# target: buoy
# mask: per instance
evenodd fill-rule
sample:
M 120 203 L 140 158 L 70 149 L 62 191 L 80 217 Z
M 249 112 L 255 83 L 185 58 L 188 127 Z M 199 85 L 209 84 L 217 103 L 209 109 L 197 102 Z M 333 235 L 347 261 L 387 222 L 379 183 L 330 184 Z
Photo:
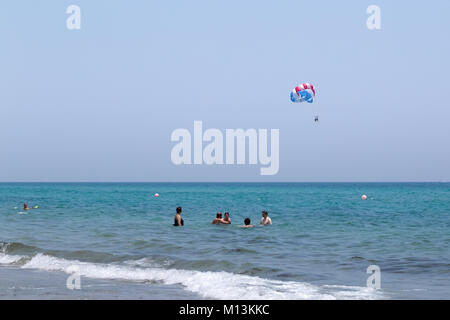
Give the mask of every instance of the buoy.
M 361 198 L 363 200 L 367 200 L 367 196 L 366 195 L 362 195 Z
M 160 194 L 156 193 L 155 192 L 154 197 L 159 197 L 159 195 Z

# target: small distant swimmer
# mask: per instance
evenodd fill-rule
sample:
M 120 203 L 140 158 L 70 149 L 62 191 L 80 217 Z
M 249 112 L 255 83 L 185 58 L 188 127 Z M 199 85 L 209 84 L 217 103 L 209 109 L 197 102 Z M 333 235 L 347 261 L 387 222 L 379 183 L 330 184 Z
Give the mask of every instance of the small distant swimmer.
M 176 208 L 176 214 L 174 218 L 174 226 L 184 226 L 184 221 L 181 217 L 182 209 L 182 207 L 180 206 Z
M 250 218 L 245 218 L 244 223 L 244 225 L 240 227 L 246 228 L 250 228 L 255 226 L 250 224 L 252 223 L 251 222 Z
M 231 224 L 231 222 L 229 212 L 225 212 L 224 214 L 224 218 L 223 220 L 229 224 Z
M 38 209 L 40 207 L 36 205 L 33 207 L 29 207 L 26 202 L 25 204 L 24 202 L 23 209 L 24 210 Z
M 222 217 L 222 213 L 220 212 L 219 211 L 216 215 L 216 217 L 212 222 L 212 224 L 229 224 L 230 222 L 225 221 Z
M 268 217 L 268 212 L 266 211 L 262 211 L 262 218 L 260 222 L 261 225 L 271 225 L 272 223 L 272 221 L 270 217 Z
M 212 224 L 217 224 L 222 223 L 220 222 L 224 220 L 222 218 L 222 214 L 223 213 L 219 212 L 216 214 L 216 218 L 213 219 Z

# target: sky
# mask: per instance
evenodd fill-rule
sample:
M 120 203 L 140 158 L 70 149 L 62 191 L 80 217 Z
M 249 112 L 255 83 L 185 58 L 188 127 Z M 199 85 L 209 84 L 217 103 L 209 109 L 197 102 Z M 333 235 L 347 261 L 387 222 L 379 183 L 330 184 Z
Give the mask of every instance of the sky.
M 450 111 L 448 82 L 450 49 L 450 0 L 424 2 L 372 0 L 338 1 L 181 1 L 46 0 L 6 0 L 0 2 L 0 181 L 169 181 L 296 181 L 300 182 L 347 181 L 450 181 Z M 279 129 L 279 172 L 274 175 L 260 175 L 260 165 L 174 165 L 171 160 L 171 151 L 175 144 L 170 138 L 173 130 L 186 127 L 192 134 L 195 119 L 202 121 L 204 129 Z M 315 84 L 317 95 L 313 104 L 292 104 L 289 98 L 290 91 L 303 81 Z M 66 25 L 68 5 L 78 5 L 81 10 L 81 30 L 69 30 Z M 369 30 L 366 25 L 368 5 L 378 5 L 381 10 L 381 30 Z M 319 115 L 319 123 L 314 122 L 314 115 Z

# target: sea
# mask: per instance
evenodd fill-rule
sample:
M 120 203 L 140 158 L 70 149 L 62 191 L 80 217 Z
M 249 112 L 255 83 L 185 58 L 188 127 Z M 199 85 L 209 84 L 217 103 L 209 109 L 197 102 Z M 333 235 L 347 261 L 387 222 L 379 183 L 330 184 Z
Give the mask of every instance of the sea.
M 450 299 L 450 183 L 0 183 L 0 299 L 307 299 Z M 230 212 L 231 225 L 211 225 L 217 212 Z M 178 206 L 182 207 L 183 227 L 173 227 L 175 211 Z M 271 226 L 259 226 L 262 210 L 267 210 L 273 222 Z M 248 217 L 255 228 L 242 228 L 243 220 Z M 23 210 L 24 203 L 36 209 Z

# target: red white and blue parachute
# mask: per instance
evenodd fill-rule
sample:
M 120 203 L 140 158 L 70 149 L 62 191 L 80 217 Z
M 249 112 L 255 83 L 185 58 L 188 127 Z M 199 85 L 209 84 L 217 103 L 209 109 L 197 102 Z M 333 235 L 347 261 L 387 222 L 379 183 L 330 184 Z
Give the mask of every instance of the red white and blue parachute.
M 303 83 L 291 91 L 290 97 L 292 102 L 299 103 L 306 101 L 306 102 L 311 103 L 314 101 L 315 94 L 315 90 L 313 85 L 309 83 Z

